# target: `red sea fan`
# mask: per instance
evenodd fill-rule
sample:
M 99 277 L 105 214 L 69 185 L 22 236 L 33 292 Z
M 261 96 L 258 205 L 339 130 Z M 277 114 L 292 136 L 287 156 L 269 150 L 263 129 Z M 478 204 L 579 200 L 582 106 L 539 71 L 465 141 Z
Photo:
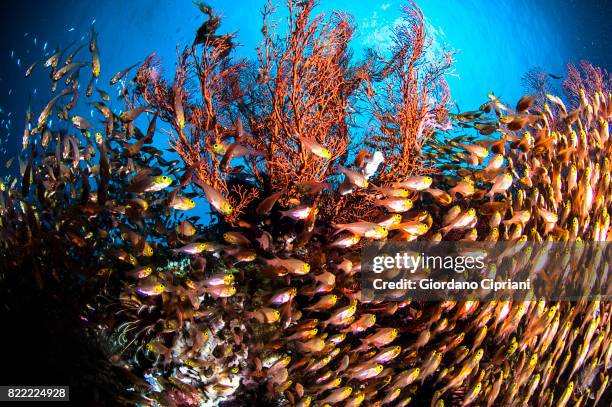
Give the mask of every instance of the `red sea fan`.
M 581 98 L 581 92 L 588 94 L 593 94 L 601 92 L 605 94 L 612 92 L 612 75 L 606 70 L 596 66 L 586 60 L 582 60 L 578 66 L 572 63 L 567 64 L 567 76 L 563 83 L 563 89 L 567 98 L 573 107 L 578 106 Z
M 195 168 L 195 175 L 227 198 L 236 209 L 235 217 L 252 202 L 258 190 L 263 197 L 284 189 L 284 200 L 299 198 L 301 185 L 306 182 L 325 182 L 338 173 L 338 164 L 346 165 L 349 145 L 361 144 L 350 132 L 350 124 L 361 114 L 370 114 L 377 123 L 377 131 L 368 139 L 385 158 L 376 181 L 387 182 L 430 171 L 421 148 L 447 122 L 449 93 L 444 76 L 452 64 L 451 54 L 447 52 L 433 60 L 426 51 L 432 44 L 426 33 L 423 14 L 413 1 L 404 10 L 404 22 L 395 28 L 389 57 L 374 52 L 364 61 L 352 65 L 350 46 L 355 27 L 347 14 L 334 13 L 329 17 L 313 15 L 314 1 L 298 3 L 288 2 L 289 19 L 286 34 L 279 34 L 269 20 L 274 11 L 270 3 L 263 10 L 263 41 L 257 51 L 258 59 L 251 63 L 231 57 L 232 41 L 221 41 L 226 36 L 212 35 L 203 39 L 202 46 L 192 47 L 181 53 L 174 81 L 170 83 L 148 74 L 147 83 L 142 94 L 147 104 L 158 110 L 161 118 L 173 125 L 172 145 L 188 166 Z M 213 152 L 216 145 L 239 142 L 241 147 L 257 153 L 244 155 L 240 166 L 220 165 L 223 157 Z M 329 158 L 322 158 L 309 152 L 303 145 L 304 139 L 311 140 L 329 151 Z M 237 173 L 250 178 L 250 186 L 242 185 L 240 192 L 229 181 Z M 238 135 L 238 120 L 245 131 Z M 177 99 L 181 108 L 177 110 Z
M 434 59 L 430 59 L 426 52 L 431 43 L 427 35 L 422 12 L 414 2 L 410 2 L 404 9 L 404 22 L 395 28 L 390 57 L 385 57 L 375 52 L 374 58 L 383 68 L 373 74 L 370 88 L 367 93 L 368 99 L 371 103 L 371 112 L 378 124 L 377 132 L 370 137 L 371 143 L 381 149 L 385 157 L 385 162 L 377 179 L 384 182 L 401 179 L 411 175 L 428 172 L 421 153 L 423 146 L 436 130 L 446 126 L 448 113 L 447 105 L 451 96 L 444 75 L 452 65 L 452 53 L 446 52 Z

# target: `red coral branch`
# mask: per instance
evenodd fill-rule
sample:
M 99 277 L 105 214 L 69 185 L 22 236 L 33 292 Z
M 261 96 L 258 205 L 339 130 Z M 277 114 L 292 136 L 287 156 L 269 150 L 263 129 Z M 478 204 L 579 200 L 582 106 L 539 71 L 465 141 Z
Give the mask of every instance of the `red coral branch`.
M 447 121 L 448 111 L 447 106 L 450 96 L 444 76 L 452 64 L 452 54 L 446 51 L 441 58 L 432 60 L 426 53 L 427 48 L 431 45 L 425 28 L 423 14 L 416 4 L 412 1 L 404 9 L 404 23 L 395 28 L 391 58 L 385 58 L 375 52 L 374 56 L 383 67 L 377 74 L 373 75 L 373 81 L 381 81 L 372 83 L 366 95 L 372 106 L 372 113 L 378 123 L 378 131 L 370 137 L 370 143 L 385 155 L 385 163 L 380 172 L 377 180 L 385 182 L 428 171 L 421 153 L 423 146 L 438 128 L 442 128 Z
M 274 31 L 268 19 L 273 10 L 269 5 L 264 11 L 264 28 L 265 38 L 258 51 L 259 63 L 256 82 L 251 84 L 248 93 L 256 96 L 249 100 L 252 115 L 247 121 L 254 136 L 250 141 L 252 148 L 268 152 L 268 156 L 263 169 L 253 169 L 260 182 L 273 190 L 296 185 L 305 180 L 322 181 L 331 174 L 333 163 L 344 154 L 349 143 L 347 119 L 350 112 L 350 97 L 354 89 L 355 76 L 348 63 L 350 55 L 348 45 L 354 30 L 349 18 L 343 14 L 334 14 L 327 20 L 321 15 L 310 18 L 315 2 L 309 1 L 297 6 L 289 2 L 289 31 L 282 40 Z M 332 156 L 328 161 L 302 150 L 299 135 L 314 140 L 332 152 Z
M 265 196 L 281 190 L 285 192 L 281 204 L 303 199 L 302 183 L 325 182 L 337 174 L 339 164 L 345 164 L 352 139 L 349 128 L 358 114 L 370 113 L 377 123 L 378 131 L 367 141 L 383 154 L 385 159 L 376 181 L 387 182 L 430 171 L 422 153 L 423 147 L 436 131 L 447 124 L 449 93 L 444 77 L 452 63 L 452 55 L 446 51 L 440 59 L 432 59 L 426 52 L 431 45 L 420 9 L 412 1 L 405 9 L 405 22 L 394 30 L 394 42 L 389 59 L 374 53 L 364 62 L 352 66 L 349 44 L 355 27 L 347 14 L 313 15 L 314 0 L 297 3 L 288 0 L 289 19 L 286 34 L 280 35 L 270 21 L 274 10 L 270 3 L 263 10 L 263 41 L 258 50 L 258 60 L 250 63 L 231 59 L 232 36 L 214 34 L 218 20 L 209 31 L 203 30 L 196 45 L 180 53 L 174 80 L 168 84 L 159 73 L 159 63 L 151 58 L 138 72 L 137 81 L 142 99 L 173 127 L 170 143 L 187 165 L 195 168 L 194 175 L 227 198 L 236 211 L 225 219 L 233 222 L 255 199 L 257 189 Z M 346 214 L 377 215 L 367 199 L 356 200 L 346 198 Z M 218 147 L 239 144 L 241 167 L 233 167 Z M 329 158 L 314 153 L 303 141 L 307 139 L 329 151 Z M 240 189 L 235 186 L 237 172 L 241 174 Z M 239 120 L 245 131 L 238 130 Z M 337 212 L 338 205 L 330 212 Z
M 567 73 L 566 78 L 563 83 L 563 89 L 571 105 L 575 107 L 580 104 L 582 92 L 587 95 L 594 95 L 601 92 L 605 95 L 612 91 L 612 75 L 600 67 L 595 66 L 586 60 L 582 60 L 578 66 L 572 63 L 567 64 Z

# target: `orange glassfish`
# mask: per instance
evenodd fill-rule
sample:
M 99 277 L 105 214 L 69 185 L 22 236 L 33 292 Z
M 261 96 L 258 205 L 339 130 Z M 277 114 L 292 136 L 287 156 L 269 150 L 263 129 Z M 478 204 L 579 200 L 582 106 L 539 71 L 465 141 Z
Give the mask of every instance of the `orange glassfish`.
M 292 300 L 296 296 L 297 292 L 297 288 L 291 287 L 276 292 L 272 296 L 268 301 L 269 304 L 274 304 L 279 305 L 284 304 Z
M 128 274 L 126 275 L 139 279 L 147 277 L 153 272 L 153 268 L 149 266 L 143 266 L 134 269 L 126 273 Z
M 436 202 L 442 205 L 446 205 L 450 204 L 453 200 L 453 198 L 446 192 L 442 190 L 434 188 L 428 188 L 423 191 L 427 192 L 432 195 Z
M 314 280 L 320 283 L 327 285 L 331 285 L 331 286 L 335 285 L 336 277 L 334 274 L 327 271 L 317 275 L 312 276 Z
M 477 219 L 476 216 L 476 211 L 474 208 L 470 208 L 465 212 L 459 215 L 455 218 L 446 226 L 440 229 L 443 234 L 447 234 L 450 230 L 463 230 L 472 227 L 471 225 L 475 223 Z
M 202 252 L 207 250 L 210 246 L 206 243 L 191 243 L 177 249 L 174 249 L 175 252 L 178 252 L 190 254 L 198 254 Z
M 243 246 L 247 246 L 250 245 L 250 240 L 240 232 L 232 231 L 228 232 L 225 232 L 223 235 L 224 240 L 228 243 L 235 245 Z
M 128 71 L 132 69 L 139 65 L 139 63 L 135 63 L 129 67 L 121 71 L 120 71 L 113 76 L 110 81 L 110 85 L 115 85 L 120 80 L 127 75 Z
M 458 183 L 448 191 L 451 195 L 455 195 L 460 194 L 465 197 L 473 196 L 475 192 L 474 182 L 470 179 L 464 179 Z
M 264 259 L 264 262 L 268 265 L 277 268 L 281 268 L 286 269 L 289 273 L 299 275 L 309 274 L 311 268 L 309 264 L 301 260 L 292 258 L 283 259 L 279 258 L 274 258 L 272 259 Z
M 339 403 L 347 399 L 351 394 L 353 390 L 349 385 L 344 387 L 340 388 L 333 391 L 325 398 L 320 401 L 320 405 L 327 405 Z
M 393 347 L 382 348 L 372 359 L 377 363 L 385 363 L 390 361 L 396 358 L 400 354 L 402 350 L 402 346 L 391 346 Z M 396 386 L 391 386 L 394 387 Z
M 410 210 L 413 206 L 413 202 L 410 198 L 394 197 L 383 199 L 375 201 L 375 205 L 383 206 L 392 212 L 406 212 Z
M 492 199 L 496 193 L 503 193 L 507 191 L 512 185 L 513 181 L 512 175 L 509 173 L 504 173 L 497 176 L 493 181 L 493 185 L 489 191 L 486 195 Z
M 334 294 L 329 294 L 320 298 L 316 303 L 311 306 L 304 308 L 304 309 L 312 311 L 323 311 L 332 308 L 336 303 L 338 299 L 338 296 Z
M 504 160 L 504 156 L 501 154 L 495 154 L 489 161 L 486 167 L 485 168 L 485 172 L 489 173 L 497 170 L 501 168 L 503 164 Z
M 458 146 L 469 152 L 471 154 L 479 158 L 479 159 L 483 159 L 487 157 L 489 155 L 489 151 L 486 148 L 476 144 L 459 144 Z
M 515 111 L 519 112 L 523 112 L 529 109 L 533 103 L 537 98 L 537 96 L 527 95 L 523 95 L 517 103 Z
M 280 312 L 275 309 L 267 307 L 263 307 L 259 309 L 251 312 L 246 313 L 248 319 L 255 319 L 261 323 L 268 323 L 268 324 L 277 322 L 280 318 Z
M 323 158 L 328 160 L 331 159 L 332 155 L 330 151 L 314 140 L 300 135 L 297 136 L 302 145 L 305 150 L 310 152 L 318 157 Z
M 176 227 L 177 234 L 178 233 L 184 236 L 189 237 L 193 236 L 196 232 L 196 230 L 194 226 L 188 221 L 186 220 L 182 222 Z
M 303 352 L 321 352 L 325 347 L 325 341 L 319 337 L 315 337 L 305 342 L 297 342 L 298 348 Z
M 355 313 L 357 309 L 357 301 L 352 301 L 349 305 L 340 308 L 333 312 L 331 316 L 327 320 L 322 323 L 326 324 L 337 325 L 344 323 L 347 319 L 352 317 Z
M 415 191 L 420 191 L 424 190 L 428 188 L 432 185 L 433 178 L 429 176 L 413 176 L 402 181 L 393 183 L 392 186 L 395 188 L 403 188 Z
M 263 215 L 269 213 L 272 209 L 274 205 L 282 195 L 285 191 L 280 191 L 278 192 L 273 194 L 266 198 L 260 202 L 256 209 L 256 213 L 259 215 Z
M 416 221 L 408 221 L 399 224 L 396 228 L 401 230 L 411 235 L 420 236 L 424 234 L 429 230 L 429 226 L 425 223 L 420 222 Z
M 235 286 L 219 285 L 215 285 L 211 286 L 202 288 L 204 292 L 216 298 L 224 298 L 233 296 L 237 291 Z
M 365 177 L 362 173 L 358 172 L 343 167 L 339 170 L 346 176 L 346 178 L 351 184 L 361 188 L 367 188 L 369 184 L 368 180 Z
M 373 314 L 363 314 L 359 319 L 355 321 L 348 327 L 342 330 L 341 332 L 356 334 L 365 331 L 374 325 L 376 321 L 376 316 Z
M 353 246 L 357 244 L 361 240 L 361 236 L 353 234 L 348 236 L 339 238 L 330 244 L 331 247 L 346 248 L 352 247 Z
M 382 364 L 375 364 L 370 367 L 367 367 L 352 373 L 348 377 L 352 379 L 364 381 L 370 379 L 379 375 L 383 371 L 384 367 Z
M 186 211 L 194 208 L 196 205 L 195 201 L 189 198 L 181 196 L 175 196 L 172 200 L 168 205 L 173 209 Z
M 397 336 L 399 332 L 397 328 L 381 328 L 376 332 L 366 337 L 361 339 L 363 345 L 359 349 L 366 349 L 370 345 L 377 347 L 381 347 L 386 345 L 394 341 Z
M 216 274 L 208 277 L 200 282 L 201 285 L 208 286 L 229 285 L 233 282 L 235 278 L 233 274 L 229 274 L 219 273 L 221 274 Z
M 377 191 L 381 194 L 387 197 L 398 197 L 405 198 L 409 196 L 409 191 L 406 189 L 401 188 L 383 187 L 377 187 L 373 185 L 376 191 Z
M 528 210 L 521 210 L 523 211 L 519 211 L 515 212 L 511 219 L 505 220 L 503 221 L 504 225 L 509 226 L 515 224 L 525 225 L 531 218 L 531 212 Z
M 212 207 L 222 214 L 227 215 L 231 215 L 233 212 L 233 208 L 229 201 L 224 197 L 217 191 L 210 186 L 194 177 L 194 181 L 204 192 L 206 198 Z
M 315 328 L 311 328 L 313 329 L 307 329 L 299 330 L 293 334 L 285 338 L 286 340 L 290 340 L 307 341 L 313 338 L 317 335 L 319 329 Z
M 379 239 L 384 239 L 388 233 L 387 229 L 384 228 L 375 223 L 363 221 L 359 221 L 361 222 L 357 222 L 346 224 L 336 224 L 336 234 L 344 231 L 348 231 L 356 235 L 368 238 Z
M 288 217 L 295 220 L 303 220 L 307 218 L 313 212 L 318 212 L 317 208 L 304 205 L 300 205 L 300 206 L 290 209 L 284 211 L 280 211 L 281 218 Z
M 375 222 L 377 224 L 380 226 L 389 230 L 394 228 L 401 223 L 402 219 L 402 215 L 400 214 L 391 214 Z
M 166 289 L 166 285 L 160 282 L 153 280 L 149 280 L 145 281 L 142 281 L 137 285 L 136 290 L 139 293 L 145 296 L 153 296 L 162 294 Z

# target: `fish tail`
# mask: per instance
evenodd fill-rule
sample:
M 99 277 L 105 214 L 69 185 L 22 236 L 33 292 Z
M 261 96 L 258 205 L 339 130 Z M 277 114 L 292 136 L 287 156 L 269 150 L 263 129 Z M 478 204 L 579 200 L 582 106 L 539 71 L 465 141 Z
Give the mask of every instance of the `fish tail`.
M 337 229 L 336 230 L 333 234 L 334 235 L 336 235 L 342 232 L 343 231 L 348 230 L 343 226 L 345 225 L 341 225 L 333 223 L 332 222 L 332 227 Z
M 359 347 L 356 348 L 355 352 L 360 352 L 368 350 L 369 346 L 365 343 L 364 339 L 359 339 L 363 342 L 362 343 Z
M 288 300 L 281 308 L 281 315 L 286 318 L 290 318 L 292 314 L 292 300 Z

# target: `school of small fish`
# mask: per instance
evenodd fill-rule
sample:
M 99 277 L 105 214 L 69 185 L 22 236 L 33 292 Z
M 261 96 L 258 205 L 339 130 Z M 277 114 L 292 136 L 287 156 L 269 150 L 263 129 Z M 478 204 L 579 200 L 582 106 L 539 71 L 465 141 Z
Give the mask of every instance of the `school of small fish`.
M 82 317 L 97 327 L 107 344 L 109 360 L 128 374 L 135 390 L 118 396 L 118 404 L 194 405 L 236 400 L 244 405 L 341 406 L 473 405 L 478 406 L 610 406 L 609 376 L 612 365 L 611 308 L 610 298 L 572 301 L 549 301 L 537 298 L 517 303 L 509 300 L 421 302 L 401 301 L 362 302 L 359 286 L 361 248 L 364 242 L 386 240 L 556 242 L 612 240 L 610 217 L 612 198 L 609 121 L 612 117 L 612 95 L 582 93 L 581 104 L 570 110 L 559 97 L 548 95 L 548 103 L 540 107 L 527 95 L 513 109 L 493 95 L 478 110 L 454 116 L 459 128 L 475 128 L 481 136 L 445 136 L 437 138 L 424 150 L 438 171 L 376 186 L 371 163 L 376 153 L 338 169 L 342 182 L 313 183 L 304 187 L 303 197 L 287 205 L 282 190 L 258 198 L 235 225 L 203 225 L 183 213 L 196 207 L 196 197 L 204 197 L 220 218 L 234 211 L 222 192 L 192 177 L 193 170 L 163 158 L 164 153 L 151 145 L 159 118 L 151 108 L 136 105 L 137 88 L 127 82 L 123 96 L 127 108 L 118 115 L 106 104 L 108 96 L 102 89 L 92 90 L 101 68 L 96 34 L 92 27 L 88 60 L 75 61 L 79 47 L 62 62 L 66 49 L 56 51 L 38 69 L 51 69 L 52 88 L 58 92 L 37 117 L 28 111 L 20 161 L 20 176 L 5 178 L 0 186 L 0 259 L 5 281 L 13 281 L 9 270 L 29 268 L 40 289 L 56 289 L 70 279 L 84 279 L 96 294 L 90 298 Z M 386 214 L 378 219 L 356 219 L 340 223 L 321 215 L 316 196 L 348 196 L 363 191 Z M 92 74 L 85 96 L 100 113 L 99 121 L 71 113 L 79 96 L 76 73 L 87 68 Z M 265 160 L 264 153 L 251 151 L 237 143 L 214 145 L 228 171 L 233 156 L 256 155 Z M 324 161 L 334 154 L 317 141 L 299 135 L 300 148 Z M 111 86 L 127 76 L 134 65 L 112 77 Z M 189 122 L 181 106 L 181 117 L 171 118 L 184 127 Z M 135 123 L 148 123 L 144 133 Z

